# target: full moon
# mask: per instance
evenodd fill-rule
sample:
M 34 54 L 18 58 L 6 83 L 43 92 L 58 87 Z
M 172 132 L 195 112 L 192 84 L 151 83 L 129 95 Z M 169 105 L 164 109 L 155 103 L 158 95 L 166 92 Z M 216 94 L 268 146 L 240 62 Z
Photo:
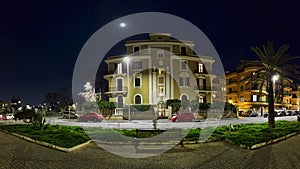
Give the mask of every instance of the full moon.
M 126 27 L 126 24 L 124 23 L 120 23 L 121 28 L 122 27 Z

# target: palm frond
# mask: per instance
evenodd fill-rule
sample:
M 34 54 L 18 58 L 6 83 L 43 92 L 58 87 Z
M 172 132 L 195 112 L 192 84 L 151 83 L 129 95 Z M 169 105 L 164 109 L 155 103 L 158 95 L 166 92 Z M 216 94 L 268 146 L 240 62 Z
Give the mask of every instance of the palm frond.
M 251 48 L 261 60 L 265 60 L 266 56 L 264 52 L 258 47 L 251 47 Z
M 291 61 L 293 61 L 299 59 L 300 59 L 300 56 L 293 56 L 287 55 L 283 55 L 278 61 L 278 63 L 279 65 L 286 64 Z

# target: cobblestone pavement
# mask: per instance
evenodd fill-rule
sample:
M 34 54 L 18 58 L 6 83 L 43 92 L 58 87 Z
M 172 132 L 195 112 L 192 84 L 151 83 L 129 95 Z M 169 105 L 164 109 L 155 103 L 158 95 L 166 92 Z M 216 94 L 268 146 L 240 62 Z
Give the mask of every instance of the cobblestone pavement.
M 190 168 L 252 168 L 273 168 L 284 168 L 289 169 L 296 168 L 300 168 L 300 135 L 294 136 L 288 139 L 275 144 L 266 146 L 256 150 L 247 150 L 230 144 L 226 142 L 214 142 L 210 143 L 186 145 L 184 148 L 176 147 L 166 153 L 148 158 L 134 159 L 127 158 L 114 155 L 104 150 L 93 143 L 87 146 L 69 153 L 62 152 L 35 144 L 0 131 L 0 168 L 59 168 L 97 168 L 101 169 L 108 168 Z

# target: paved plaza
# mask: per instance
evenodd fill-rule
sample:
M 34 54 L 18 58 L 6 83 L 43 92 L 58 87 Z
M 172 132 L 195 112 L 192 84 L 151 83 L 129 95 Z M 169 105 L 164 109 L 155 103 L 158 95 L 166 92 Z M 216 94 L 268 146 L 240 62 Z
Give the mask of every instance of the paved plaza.
M 26 168 L 76 168 L 97 168 L 101 169 L 108 168 L 168 168 L 247 168 L 267 168 L 271 169 L 292 168 L 300 168 L 300 135 L 294 136 L 288 139 L 275 144 L 266 146 L 256 150 L 247 150 L 225 142 L 216 142 L 185 145 L 184 149 L 179 146 L 167 152 L 159 155 L 148 158 L 132 159 L 118 156 L 105 151 L 94 143 L 68 153 L 62 152 L 35 144 L 0 131 L 0 143 L 1 147 L 0 156 L 0 168 L 6 169 L 15 168 L 25 169 Z

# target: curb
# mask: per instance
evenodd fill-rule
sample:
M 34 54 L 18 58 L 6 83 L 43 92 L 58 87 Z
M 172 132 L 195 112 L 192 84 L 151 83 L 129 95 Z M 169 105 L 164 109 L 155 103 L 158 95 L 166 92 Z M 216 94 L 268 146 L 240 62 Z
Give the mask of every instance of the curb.
M 276 139 L 265 142 L 260 143 L 250 146 L 246 146 L 242 145 L 245 147 L 250 150 L 254 150 L 264 146 L 278 142 L 286 139 L 298 134 L 297 132 L 293 132 L 295 133 L 288 134 L 288 135 L 277 138 Z
M 26 136 L 25 136 L 15 133 L 0 129 L 0 131 L 10 134 L 17 137 L 25 140 L 28 141 L 32 142 L 36 144 L 51 148 L 59 151 L 66 152 L 70 152 L 76 150 L 89 144 L 94 141 L 90 140 L 86 142 L 75 146 L 70 148 L 66 148 L 58 146 L 52 144 L 37 140 L 35 140 Z

